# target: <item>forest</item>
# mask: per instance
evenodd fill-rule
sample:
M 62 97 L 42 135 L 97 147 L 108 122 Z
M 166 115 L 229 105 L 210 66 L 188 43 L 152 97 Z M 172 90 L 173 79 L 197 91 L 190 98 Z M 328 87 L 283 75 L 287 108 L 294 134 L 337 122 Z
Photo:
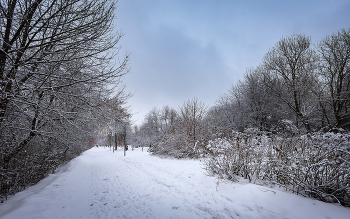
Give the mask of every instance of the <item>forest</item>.
M 22 1 L 0 1 L 0 202 L 57 171 L 61 166 L 97 144 L 122 145 L 125 141 L 132 147 L 148 147 L 151 154 L 166 157 L 203 159 L 207 173 L 219 179 L 237 181 L 241 176 L 256 184 L 279 186 L 297 194 L 350 207 L 350 29 L 342 29 L 314 44 L 309 37 L 299 34 L 281 38 L 265 55 L 260 65 L 247 70 L 244 78 L 218 99 L 215 105 L 209 107 L 195 97 L 189 99 L 176 109 L 168 106 L 152 109 L 147 115 L 142 125 L 132 125 L 130 111 L 126 104 L 131 95 L 125 92 L 123 77 L 130 71 L 128 54 L 120 55 L 119 41 L 124 34 L 115 30 L 113 23 L 116 2 L 107 0 L 65 0 L 38 0 Z
M 281 38 L 265 55 L 260 65 L 247 70 L 244 79 L 236 84 L 225 94 L 218 98 L 214 106 L 209 107 L 196 98 L 188 99 L 177 109 L 166 106 L 160 109 L 154 108 L 149 112 L 141 126 L 134 126 L 130 144 L 136 147 L 149 147 L 149 152 L 156 155 L 180 158 L 205 158 L 205 166 L 208 173 L 221 179 L 236 181 L 238 176 L 243 177 L 254 183 L 260 184 L 277 185 L 295 193 L 328 202 L 335 202 L 350 207 L 350 47 L 350 29 L 341 29 L 336 33 L 325 37 L 314 45 L 309 37 L 299 34 Z

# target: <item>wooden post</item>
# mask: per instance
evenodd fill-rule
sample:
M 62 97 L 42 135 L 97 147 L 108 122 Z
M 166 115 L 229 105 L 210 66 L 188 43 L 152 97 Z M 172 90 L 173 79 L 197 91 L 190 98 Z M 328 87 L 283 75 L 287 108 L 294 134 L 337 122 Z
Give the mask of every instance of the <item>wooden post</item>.
M 111 143 L 111 147 L 113 147 L 113 154 L 114 152 L 114 140 L 115 140 L 114 136 L 115 134 L 113 130 L 112 132 L 112 134 L 111 139 L 112 137 L 111 141 L 112 145 Z
M 124 126 L 124 156 L 126 156 L 126 123 Z

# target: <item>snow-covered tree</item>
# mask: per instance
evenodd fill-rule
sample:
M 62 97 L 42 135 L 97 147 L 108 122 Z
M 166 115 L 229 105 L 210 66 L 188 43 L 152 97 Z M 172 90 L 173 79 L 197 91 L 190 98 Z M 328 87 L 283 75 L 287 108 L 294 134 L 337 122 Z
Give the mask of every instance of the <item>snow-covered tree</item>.
M 263 64 L 266 71 L 264 75 L 268 83 L 264 83 L 270 90 L 277 97 L 295 114 L 297 123 L 301 123 L 307 131 L 311 131 L 309 119 L 315 108 L 316 103 L 312 92 L 317 83 L 317 71 L 318 57 L 315 51 L 311 47 L 311 38 L 301 35 L 293 35 L 282 39 L 264 56 Z
M 350 115 L 349 117 L 350 110 L 350 28 L 346 29 L 341 29 L 337 34 L 333 34 L 324 38 L 318 45 L 322 60 L 321 66 L 321 72 L 329 93 L 329 99 L 328 103 L 331 107 L 335 121 L 335 126 L 339 128 L 344 127 L 350 127 Z
M 111 103 L 115 108 L 123 109 L 123 103 L 122 99 L 126 96 L 123 92 L 119 78 L 128 72 L 127 62 L 128 56 L 124 57 L 116 66 L 112 61 L 118 53 L 117 43 L 122 35 L 117 32 L 113 31 L 113 25 L 115 2 L 106 0 L 69 0 L 65 1 L 49 0 L 14 1 L 1 1 L 0 20 L 0 152 L 0 169 L 2 191 L 9 192 L 15 192 L 28 184 L 36 182 L 58 166 L 90 147 L 93 139 L 106 121 L 119 116 L 117 111 L 113 116 L 109 112 Z

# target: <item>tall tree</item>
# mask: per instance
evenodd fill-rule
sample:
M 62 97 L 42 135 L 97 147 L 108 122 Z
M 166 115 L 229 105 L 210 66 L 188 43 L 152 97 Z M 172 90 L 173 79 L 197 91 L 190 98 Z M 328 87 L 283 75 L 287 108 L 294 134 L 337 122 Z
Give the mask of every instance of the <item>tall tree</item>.
M 272 126 L 276 124 L 279 119 L 283 119 L 283 116 L 287 116 L 283 112 L 283 107 L 279 104 L 274 95 L 271 95 L 268 88 L 265 86 L 264 75 L 264 71 L 263 67 L 258 67 L 256 68 L 247 70 L 246 74 L 243 81 L 238 84 L 239 90 L 242 94 L 242 98 L 241 102 L 245 103 L 243 108 L 242 108 L 245 112 L 247 119 L 248 126 L 252 128 L 255 127 L 261 130 L 269 130 Z
M 109 62 L 115 55 L 113 49 L 122 35 L 112 33 L 112 23 L 114 14 L 115 2 L 104 0 L 94 0 L 90 1 L 76 0 L 61 1 L 57 0 L 50 1 L 46 0 L 18 1 L 14 0 L 1 2 L 0 20 L 3 25 L 1 29 L 0 70 L 0 90 L 1 94 L 0 101 L 0 121 L 1 131 L 16 126 L 16 123 L 27 124 L 26 127 L 21 127 L 23 138 L 18 138 L 3 160 L 6 163 L 16 154 L 22 150 L 33 138 L 41 133 L 42 128 L 50 124 L 58 124 L 62 119 L 72 124 L 74 115 L 78 115 L 82 108 L 89 109 L 94 105 L 90 100 L 95 99 L 105 92 L 108 84 L 118 82 L 120 76 L 126 73 L 127 56 L 119 66 L 113 67 Z M 2 132 L 0 137 L 2 147 L 7 143 L 10 133 Z M 83 122 L 76 118 L 74 122 Z M 24 119 L 27 123 L 20 122 Z
M 201 138 L 203 134 L 203 129 L 202 122 L 207 112 L 207 108 L 203 102 L 198 101 L 197 97 L 192 99 L 191 101 L 190 99 L 183 104 L 179 109 L 181 127 L 184 129 L 184 133 L 188 136 L 191 141 L 191 142 L 194 146 L 198 140 L 202 140 Z
M 0 155 L 0 176 L 14 176 L 11 170 L 22 171 L 24 178 L 28 172 L 35 173 L 36 170 L 25 171 L 25 168 L 34 167 L 34 163 L 42 162 L 41 166 L 45 166 L 49 156 L 53 159 L 69 152 L 75 155 L 90 146 L 83 146 L 101 127 L 101 123 L 105 123 L 108 106 L 112 100 L 114 105 L 122 108 L 123 101 L 113 101 L 124 96 L 124 93 L 115 95 L 115 91 L 122 91 L 119 78 L 128 72 L 128 56 L 124 57 L 120 63 L 114 64 L 113 61 L 118 53 L 117 43 L 123 35 L 113 30 L 114 11 L 116 2 L 107 0 L 30 0 L 26 1 L 10 0 L 0 2 Z M 39 173 L 43 175 L 56 166 L 50 164 L 46 171 Z M 13 184 L 15 181 L 7 180 Z
M 314 106 L 308 101 L 313 99 L 310 96 L 315 85 L 316 85 L 317 77 L 316 73 L 318 60 L 316 53 L 311 47 L 311 38 L 303 35 L 292 35 L 291 37 L 283 38 L 265 55 L 263 64 L 267 71 L 265 75 L 267 81 L 266 86 L 282 101 L 293 111 L 297 119 L 297 123 L 301 122 L 308 132 L 311 130 L 309 122 L 309 118 Z
M 321 54 L 322 62 L 321 68 L 323 77 L 327 86 L 328 90 L 330 94 L 330 102 L 336 122 L 335 127 L 350 127 L 350 119 L 349 115 L 350 111 L 350 28 L 348 29 L 341 29 L 337 34 L 333 34 L 324 38 L 318 45 L 319 50 Z

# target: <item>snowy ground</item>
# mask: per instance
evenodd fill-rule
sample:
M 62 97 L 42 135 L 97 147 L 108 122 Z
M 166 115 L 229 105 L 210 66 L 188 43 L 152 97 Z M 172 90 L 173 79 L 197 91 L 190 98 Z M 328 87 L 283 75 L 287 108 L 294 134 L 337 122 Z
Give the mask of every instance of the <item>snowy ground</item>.
M 12 197 L 0 206 L 0 218 L 4 219 L 33 218 L 142 218 L 236 218 L 269 218 L 280 219 L 285 218 L 350 219 L 350 209 L 333 204 L 329 204 L 273 189 L 247 183 L 233 183 L 229 182 L 217 184 L 217 179 L 205 175 L 199 160 L 189 160 L 163 159 L 149 155 L 146 151 L 142 152 L 138 149 L 127 152 L 127 157 L 120 149 L 113 154 L 109 149 L 101 147 L 91 149 L 72 161 L 56 174 L 51 175 L 36 185 Z

